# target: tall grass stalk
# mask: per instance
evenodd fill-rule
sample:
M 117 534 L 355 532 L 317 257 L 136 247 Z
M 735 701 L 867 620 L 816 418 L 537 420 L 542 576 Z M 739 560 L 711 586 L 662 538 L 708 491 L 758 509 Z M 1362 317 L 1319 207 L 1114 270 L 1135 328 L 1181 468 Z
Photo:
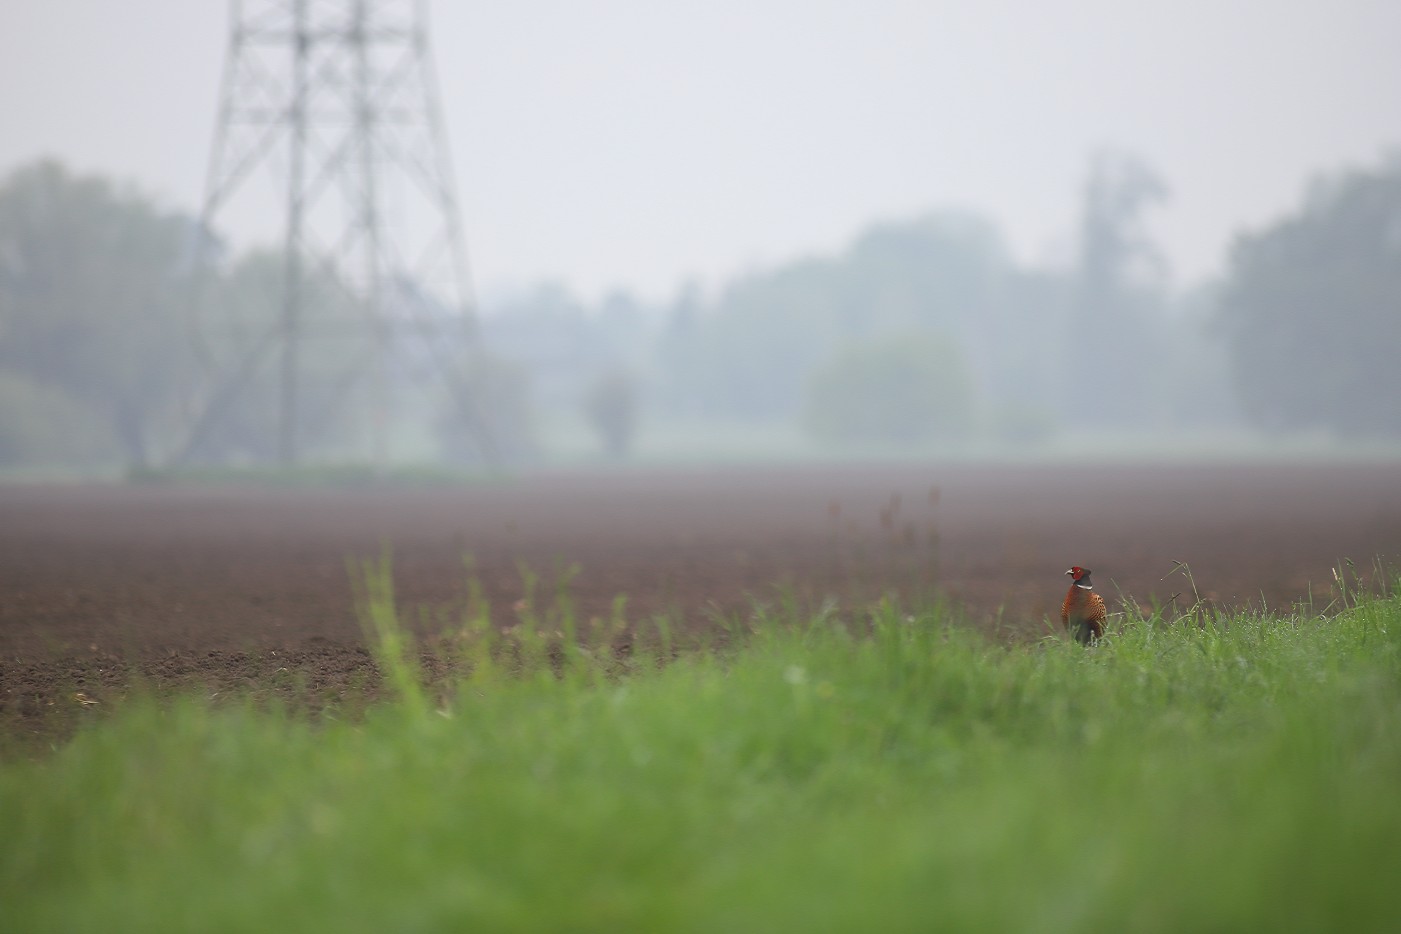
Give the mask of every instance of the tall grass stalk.
M 412 714 L 421 714 L 427 707 L 422 681 L 422 673 L 415 658 L 413 636 L 400 624 L 395 596 L 391 552 L 386 546 L 377 560 L 364 560 L 350 565 L 350 576 L 362 629 L 384 677 L 406 709 Z

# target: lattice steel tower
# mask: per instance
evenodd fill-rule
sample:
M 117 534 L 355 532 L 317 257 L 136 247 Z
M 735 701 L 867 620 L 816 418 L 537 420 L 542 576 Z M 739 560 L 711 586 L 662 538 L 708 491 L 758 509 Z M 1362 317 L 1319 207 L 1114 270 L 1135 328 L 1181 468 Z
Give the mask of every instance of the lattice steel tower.
M 423 362 L 434 369 L 465 411 L 473 408 L 460 373 L 462 356 L 440 334 L 458 328 L 452 340 L 473 338 L 475 326 L 466 253 L 430 50 L 426 0 L 231 0 L 231 30 L 202 216 L 205 230 L 214 230 L 246 197 L 255 176 L 274 179 L 282 216 L 281 293 L 272 322 L 233 366 L 226 367 L 195 422 L 187 452 L 195 450 L 229 404 L 270 361 L 277 365 L 277 455 L 284 464 L 296 462 L 303 421 L 301 350 L 309 334 L 304 319 L 307 283 L 318 274 L 344 285 L 371 336 L 369 360 L 345 363 L 347 381 L 369 373 L 376 401 L 375 459 L 382 462 L 390 343 L 409 332 L 427 339 Z

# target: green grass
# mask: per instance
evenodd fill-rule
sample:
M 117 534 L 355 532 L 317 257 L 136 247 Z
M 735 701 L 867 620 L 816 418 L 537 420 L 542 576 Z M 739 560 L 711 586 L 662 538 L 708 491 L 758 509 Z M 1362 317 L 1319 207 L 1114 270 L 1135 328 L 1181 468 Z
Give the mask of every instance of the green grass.
M 412 648 L 398 638 L 388 579 L 372 570 L 362 591 L 368 629 L 386 636 L 380 660 L 399 697 L 346 721 L 191 699 L 133 704 L 47 755 L 0 765 L 0 929 L 19 931 L 1011 931 L 1394 930 L 1401 899 L 1401 600 L 1363 598 L 1324 617 L 1244 615 L 1192 624 L 1133 619 L 1092 651 L 1062 642 L 996 647 L 933 611 L 909 616 L 886 604 L 855 620 L 759 618 L 743 643 L 658 664 L 643 656 L 621 670 L 610 654 L 552 647 L 546 631 L 569 618 L 531 619 L 506 643 L 467 620 L 460 645 L 473 674 L 447 694 L 419 687 Z

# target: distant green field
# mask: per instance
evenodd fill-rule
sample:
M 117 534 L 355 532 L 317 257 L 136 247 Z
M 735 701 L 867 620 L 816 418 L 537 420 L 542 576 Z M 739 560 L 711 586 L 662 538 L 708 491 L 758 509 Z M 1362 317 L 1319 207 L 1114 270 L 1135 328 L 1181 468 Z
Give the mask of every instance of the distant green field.
M 372 572 L 361 595 L 395 699 L 346 719 L 194 699 L 135 702 L 41 757 L 13 757 L 0 766 L 0 929 L 11 931 L 1167 931 L 1396 930 L 1401 901 L 1401 599 L 1361 597 L 1317 615 L 1126 619 L 1112 637 L 1090 651 L 1059 641 L 1010 648 L 989 644 L 935 609 L 910 613 L 883 603 L 852 619 L 759 612 L 725 648 L 619 662 L 601 649 L 572 649 L 567 605 L 499 640 L 469 619 L 459 640 L 464 676 L 455 690 L 421 689 L 382 572 Z

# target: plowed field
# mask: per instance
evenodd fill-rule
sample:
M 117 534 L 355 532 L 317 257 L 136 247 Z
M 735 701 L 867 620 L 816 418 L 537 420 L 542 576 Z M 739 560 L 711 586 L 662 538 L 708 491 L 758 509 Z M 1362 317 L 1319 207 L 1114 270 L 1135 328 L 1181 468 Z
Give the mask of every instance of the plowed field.
M 1219 604 L 1284 606 L 1311 597 L 1320 608 L 1332 598 L 1333 568 L 1349 557 L 1366 576 L 1376 559 L 1401 556 L 1401 465 L 1356 465 L 1033 467 L 916 466 L 540 474 L 453 488 L 293 490 L 231 487 L 13 485 L 0 487 L 0 700 L 2 719 L 25 722 L 56 703 L 99 703 L 137 674 L 148 683 L 199 682 L 221 690 L 281 673 L 333 694 L 373 676 L 354 611 L 347 561 L 392 549 L 398 594 L 406 605 L 443 606 L 464 598 L 468 554 L 498 624 L 509 625 L 524 591 L 522 567 L 538 575 L 547 602 L 562 570 L 579 565 L 569 589 L 580 621 L 609 616 L 616 595 L 627 595 L 626 616 L 635 623 L 667 612 L 693 631 L 723 614 L 789 594 L 812 605 L 829 597 L 849 608 L 888 592 L 946 595 L 966 608 L 969 620 L 1009 640 L 1038 638 L 1057 609 L 1071 563 L 1094 568 L 1097 587 L 1116 609 L 1123 593 L 1143 604 L 1189 589 L 1172 562 L 1188 562 L 1202 596 Z

